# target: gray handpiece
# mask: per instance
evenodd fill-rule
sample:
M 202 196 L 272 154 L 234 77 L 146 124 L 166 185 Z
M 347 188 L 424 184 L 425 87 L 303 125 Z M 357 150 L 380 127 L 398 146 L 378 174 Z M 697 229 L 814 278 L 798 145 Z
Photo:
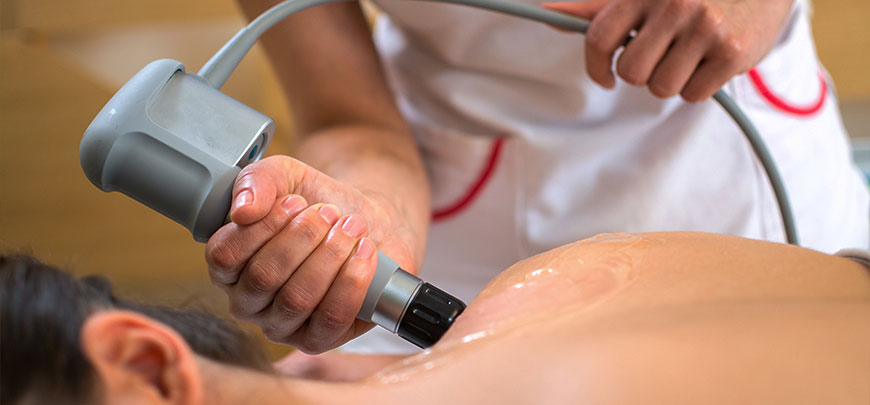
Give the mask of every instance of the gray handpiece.
M 196 241 L 204 242 L 226 222 L 234 180 L 244 166 L 260 159 L 271 141 L 274 130 L 273 120 L 217 90 L 195 74 L 186 72 L 182 62 L 165 59 L 150 63 L 125 84 L 100 111 L 85 132 L 80 147 L 80 161 L 86 176 L 96 186 L 106 192 L 119 191 L 188 228 Z M 438 340 L 465 306 L 462 302 L 403 270 L 390 258 L 379 252 L 377 269 L 357 318 L 377 324 L 421 347 L 427 347 Z

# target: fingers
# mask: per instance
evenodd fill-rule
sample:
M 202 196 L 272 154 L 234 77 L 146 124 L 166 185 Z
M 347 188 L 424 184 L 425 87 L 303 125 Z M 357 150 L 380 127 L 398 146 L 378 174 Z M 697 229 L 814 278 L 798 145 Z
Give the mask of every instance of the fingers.
M 652 92 L 661 97 L 669 97 L 679 93 L 687 102 L 700 102 L 708 99 L 736 74 L 748 69 L 754 62 L 738 38 L 725 26 L 722 16 L 715 10 L 705 9 L 699 11 L 695 16 L 692 26 L 685 31 L 657 69 L 649 85 Z
M 292 344 L 308 352 L 318 352 L 333 347 L 332 342 L 338 339 L 350 328 L 361 306 L 370 279 L 375 266 L 371 265 L 374 247 L 370 241 L 362 243 L 355 256 L 351 257 L 358 243 L 367 230 L 364 222 L 356 215 L 341 218 L 330 231 L 325 240 L 308 257 L 275 296 L 273 304 L 264 314 L 263 329 L 267 337 L 274 341 Z M 315 340 L 309 336 L 303 339 L 289 339 L 307 321 L 307 327 L 315 324 L 321 326 L 326 325 L 327 333 L 321 333 Z M 363 255 L 369 256 L 362 260 L 356 258 Z M 313 315 L 319 307 L 319 313 Z
M 628 83 L 637 86 L 647 86 L 655 96 L 665 98 L 679 94 L 688 101 L 695 102 L 708 99 L 736 74 L 746 71 L 764 55 L 774 35 L 781 16 L 768 16 L 763 2 L 719 2 L 703 0 L 591 0 L 586 2 L 544 3 L 543 7 L 585 18 L 592 18 L 586 36 L 586 68 L 591 79 L 607 89 L 615 86 L 615 76 L 612 70 L 614 56 L 619 48 L 626 45 L 616 64 L 617 74 Z M 634 29 L 638 34 L 629 42 L 625 44 Z M 762 41 L 755 40 L 760 31 Z
M 319 352 L 342 344 L 355 336 L 355 332 L 352 328 L 364 300 L 369 285 L 377 269 L 376 249 L 374 243 L 369 238 L 364 238 L 359 241 L 355 252 L 345 264 L 335 280 L 332 287 L 310 317 L 305 336 L 299 345 L 312 351 Z
M 615 77 L 612 70 L 612 63 L 615 52 L 626 42 L 629 37 L 630 32 L 641 24 L 644 11 L 639 3 L 629 0 L 613 0 L 604 6 L 590 23 L 586 36 L 585 49 L 587 71 L 591 79 L 605 88 L 613 88 L 615 84 Z
M 300 213 L 254 254 L 245 267 L 238 280 L 229 290 L 230 313 L 239 319 L 257 322 L 255 316 L 271 303 L 277 291 L 282 288 L 296 270 L 321 243 L 331 228 L 339 219 L 340 213 L 336 206 L 329 204 L 316 204 L 307 208 Z M 299 294 L 309 294 L 306 290 Z M 340 263 L 334 267 L 340 267 Z
M 682 90 L 680 94 L 687 102 L 700 102 L 708 99 L 723 86 L 733 76 L 734 72 L 731 66 L 726 63 L 721 63 L 703 62 L 692 76 L 690 80 Z
M 208 264 L 210 278 L 214 284 L 224 289 L 236 283 L 242 270 L 252 256 L 272 238 L 276 235 L 294 218 L 308 206 L 307 200 L 297 195 L 290 195 L 273 202 L 272 206 L 267 215 L 263 220 L 250 225 L 239 225 L 235 223 L 228 224 L 219 229 L 210 239 L 206 247 L 206 260 Z
M 669 98 L 680 93 L 694 73 L 702 59 L 706 50 L 707 42 L 704 38 L 690 35 L 682 35 L 675 42 L 671 49 L 654 70 L 649 80 L 648 86 L 652 94 L 660 98 Z
M 371 324 L 356 320 L 370 282 L 376 270 L 376 246 L 366 235 L 369 229 L 362 217 L 356 214 L 342 217 L 338 208 L 331 204 L 316 204 L 309 207 L 303 198 L 294 195 L 278 199 L 263 219 L 249 225 L 229 224 L 219 230 L 209 242 L 206 251 L 210 275 L 214 283 L 222 287 L 229 295 L 229 310 L 236 318 L 256 323 L 270 340 L 294 345 L 307 352 L 321 352 L 341 344 L 370 328 Z
M 656 9 L 652 10 L 635 38 L 628 43 L 617 61 L 617 71 L 620 77 L 630 84 L 637 86 L 643 86 L 647 85 L 654 71 L 670 47 L 676 34 L 687 26 L 690 19 L 691 7 L 689 2 L 670 1 L 661 3 Z M 692 63 L 697 64 L 697 60 L 687 60 L 682 52 L 670 52 L 674 57 L 684 63 Z
M 244 168 L 240 173 L 235 182 L 233 192 L 233 202 L 230 212 L 230 216 L 233 222 L 242 225 L 248 225 L 260 220 L 267 215 L 272 204 L 277 196 L 292 194 L 301 194 L 296 189 L 301 182 L 308 170 L 307 166 L 292 158 L 284 156 L 273 156 L 251 164 Z

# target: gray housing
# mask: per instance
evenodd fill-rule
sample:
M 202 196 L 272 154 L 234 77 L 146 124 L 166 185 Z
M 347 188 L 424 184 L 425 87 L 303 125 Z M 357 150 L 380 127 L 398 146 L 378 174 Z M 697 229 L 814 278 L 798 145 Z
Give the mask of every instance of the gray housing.
M 150 63 L 126 83 L 101 110 L 86 130 L 80 145 L 80 161 L 85 174 L 94 185 L 106 192 L 120 191 L 188 228 L 197 241 L 204 242 L 223 225 L 230 206 L 232 189 L 236 176 L 244 166 L 259 159 L 271 141 L 274 131 L 273 120 L 211 87 L 194 74 L 185 72 L 184 64 L 175 60 L 163 59 Z
M 80 161 L 87 178 L 105 192 L 120 191 L 188 228 L 198 242 L 204 242 L 227 221 L 235 179 L 243 167 L 261 157 L 272 139 L 275 125 L 271 119 L 222 93 L 194 74 L 186 73 L 182 62 L 165 59 L 150 63 L 126 83 L 100 111 L 85 132 L 80 147 Z M 395 333 L 404 313 L 422 281 L 401 269 L 392 259 L 378 251 L 378 266 L 357 318 L 370 322 L 374 322 Z

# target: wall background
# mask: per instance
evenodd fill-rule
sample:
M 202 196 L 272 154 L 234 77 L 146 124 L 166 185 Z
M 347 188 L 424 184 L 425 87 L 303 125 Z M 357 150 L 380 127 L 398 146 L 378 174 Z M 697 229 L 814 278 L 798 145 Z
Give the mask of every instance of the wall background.
M 82 273 L 101 273 L 110 276 L 121 294 L 148 301 L 203 306 L 225 314 L 225 297 L 208 283 L 203 257 L 203 245 L 195 243 L 185 229 L 116 193 L 106 195 L 90 185 L 80 170 L 77 153 L 81 134 L 105 102 L 132 75 L 151 60 L 168 57 L 184 61 L 189 69 L 197 70 L 243 23 L 231 0 L 152 0 L 145 2 L 98 0 L 1 0 L 0 5 L 0 203 L 0 252 L 21 251 L 36 255 L 49 262 Z M 870 29 L 866 23 L 870 3 L 851 0 L 816 1 L 813 23 L 820 56 L 836 82 L 848 128 L 853 136 L 870 137 Z M 256 48 L 224 87 L 228 94 L 276 119 L 278 126 L 271 153 L 288 153 L 292 140 L 286 106 L 264 57 Z M 288 349 L 269 345 L 275 357 Z

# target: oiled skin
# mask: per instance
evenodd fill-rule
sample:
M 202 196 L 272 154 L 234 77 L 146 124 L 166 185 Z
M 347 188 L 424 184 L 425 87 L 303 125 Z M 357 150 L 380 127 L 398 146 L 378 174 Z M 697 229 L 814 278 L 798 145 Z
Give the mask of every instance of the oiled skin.
M 299 403 L 345 403 L 362 400 L 367 403 L 566 403 L 867 403 L 870 392 L 870 271 L 853 261 L 797 247 L 718 235 L 687 233 L 662 233 L 639 235 L 606 235 L 570 244 L 518 263 L 493 280 L 431 351 L 406 358 L 356 383 L 333 383 L 285 379 L 277 391 L 260 390 L 266 402 L 292 399 Z
M 639 236 L 607 235 L 562 247 L 514 265 L 490 283 L 432 352 L 407 359 L 402 365 L 389 367 L 364 383 L 375 391 L 427 392 L 426 401 L 446 400 L 471 403 L 494 400 L 510 403 L 623 403 L 627 401 L 695 402 L 866 403 L 870 390 L 870 274 L 864 267 L 848 260 L 790 246 L 708 234 L 664 233 Z M 551 280 L 529 285 L 529 280 L 546 277 L 548 269 L 560 272 Z

